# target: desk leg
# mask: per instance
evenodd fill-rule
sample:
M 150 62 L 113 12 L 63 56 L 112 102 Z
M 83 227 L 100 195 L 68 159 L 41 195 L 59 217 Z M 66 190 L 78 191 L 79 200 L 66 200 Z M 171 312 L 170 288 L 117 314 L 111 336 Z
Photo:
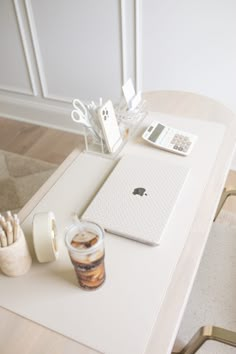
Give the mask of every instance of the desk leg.
M 185 347 L 179 352 L 172 352 L 172 354 L 192 354 L 196 353 L 199 348 L 208 340 L 212 340 L 220 342 L 231 346 L 236 347 L 236 332 L 233 332 L 219 327 L 209 326 L 205 326 L 200 328 Z
M 215 216 L 213 221 L 215 221 L 221 210 L 223 206 L 226 201 L 226 199 L 230 196 L 234 196 L 232 195 L 236 196 L 236 190 L 234 189 L 230 189 L 224 188 L 224 189 L 221 196 L 217 209 Z

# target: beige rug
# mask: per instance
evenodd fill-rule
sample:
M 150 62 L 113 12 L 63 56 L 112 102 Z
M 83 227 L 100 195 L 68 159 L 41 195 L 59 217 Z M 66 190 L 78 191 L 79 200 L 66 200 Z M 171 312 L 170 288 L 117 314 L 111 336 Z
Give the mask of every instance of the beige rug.
M 0 150 L 0 213 L 9 210 L 16 212 L 23 207 L 26 203 L 57 168 L 57 165 L 16 154 L 15 154 Z

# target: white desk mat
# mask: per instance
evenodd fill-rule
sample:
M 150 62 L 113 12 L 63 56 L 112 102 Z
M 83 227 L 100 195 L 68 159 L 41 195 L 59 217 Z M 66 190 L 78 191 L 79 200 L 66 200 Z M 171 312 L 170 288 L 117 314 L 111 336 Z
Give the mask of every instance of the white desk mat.
M 60 255 L 58 261 L 50 264 L 39 264 L 35 262 L 29 273 L 19 278 L 9 278 L 0 274 L 0 305 L 8 309 L 99 351 L 108 354 L 143 354 L 149 340 L 153 326 L 158 318 L 158 313 L 176 265 L 180 256 L 213 166 L 224 135 L 224 127 L 216 123 L 208 123 L 196 120 L 178 118 L 175 123 L 179 122 L 184 125 L 185 129 L 193 132 L 198 135 L 199 139 L 189 157 L 182 157 L 155 149 L 141 141 L 138 147 L 131 144 L 126 146 L 123 153 L 138 153 L 154 155 L 159 159 L 169 159 L 191 167 L 191 172 L 184 190 L 169 224 L 165 237 L 159 247 L 151 247 L 115 236 L 106 235 L 106 266 L 107 278 L 105 283 L 99 290 L 88 292 L 78 288 L 75 275 L 62 240 L 59 247 Z M 29 238 L 33 214 L 39 212 L 53 210 L 56 216 L 61 238 L 63 238 L 64 228 L 69 222 L 71 213 L 75 211 L 81 212 L 112 166 L 113 161 L 86 154 L 81 154 L 55 184 L 24 222 L 23 227 Z M 171 124 L 172 119 L 169 115 L 167 124 Z M 145 121 L 145 126 L 150 122 Z

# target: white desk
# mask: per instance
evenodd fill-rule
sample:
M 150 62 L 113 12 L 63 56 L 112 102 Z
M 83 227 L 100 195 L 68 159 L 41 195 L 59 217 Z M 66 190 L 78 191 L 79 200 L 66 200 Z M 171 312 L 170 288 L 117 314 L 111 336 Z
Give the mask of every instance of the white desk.
M 229 169 L 235 142 L 235 116 L 224 107 L 206 98 L 191 94 L 171 92 L 159 92 L 146 95 L 152 110 L 175 115 L 180 117 L 158 115 L 158 118 L 165 119 L 168 124 L 195 132 L 200 136 L 199 143 L 188 158 L 161 152 L 142 142 L 140 136 L 145 126 L 140 127 L 135 138 L 125 148 L 122 153 L 146 154 L 156 156 L 160 159 L 174 160 L 191 166 L 191 177 L 179 205 L 179 212 L 174 215 L 168 229 L 167 235 L 159 248 L 152 248 L 114 236 L 106 235 L 106 259 L 107 279 L 104 287 L 93 293 L 84 292 L 75 286 L 75 279 L 62 244 L 60 260 L 48 266 L 35 264 L 28 276 L 13 280 L 0 278 L 0 282 L 7 291 L 0 293 L 0 301 L 3 306 L 34 320 L 81 342 L 77 344 L 44 328 L 17 317 L 4 310 L 0 313 L 16 332 L 20 325 L 26 325 L 33 337 L 39 334 L 42 351 L 44 345 L 52 345 L 48 337 L 63 343 L 65 349 L 71 348 L 80 353 L 91 353 L 102 352 L 113 354 L 170 353 L 207 238 L 217 204 Z M 114 161 L 83 154 L 79 157 L 75 152 L 25 207 L 21 213 L 24 229 L 29 235 L 33 213 L 51 209 L 55 212 L 60 231 L 68 224 L 72 211 L 81 212 L 113 165 Z M 13 297 L 9 307 L 9 297 L 18 282 L 18 298 Z M 65 307 L 68 302 L 78 300 L 77 311 L 70 307 Z M 53 302 L 49 291 L 52 281 L 55 294 Z M 1 343 L 7 347 L 6 339 L 0 334 Z M 45 306 L 49 306 L 48 315 L 44 313 Z M 75 326 L 70 329 L 68 324 L 74 321 Z M 207 147 L 208 132 L 211 128 L 209 143 Z M 192 119 L 183 119 L 184 115 Z M 84 344 L 95 349 L 88 349 Z M 61 353 L 65 350 L 60 346 Z

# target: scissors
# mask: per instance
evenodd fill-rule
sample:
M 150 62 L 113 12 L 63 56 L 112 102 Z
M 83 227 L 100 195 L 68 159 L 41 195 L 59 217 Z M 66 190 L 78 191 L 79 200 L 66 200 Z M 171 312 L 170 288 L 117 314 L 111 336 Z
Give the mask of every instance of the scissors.
M 74 109 L 71 113 L 71 117 L 73 121 L 77 122 L 75 123 L 80 123 L 88 128 L 92 128 L 92 126 L 89 121 L 88 114 L 88 112 L 84 104 L 78 99 L 74 99 L 72 104 L 73 104 Z
M 91 131 L 99 140 L 103 139 L 103 135 L 96 123 L 96 113 L 95 115 L 94 110 L 96 107 L 94 103 L 93 104 L 93 109 L 87 109 L 83 103 L 78 99 L 74 99 L 72 103 L 74 108 L 74 109 L 71 113 L 71 119 L 77 123 L 80 123 Z

